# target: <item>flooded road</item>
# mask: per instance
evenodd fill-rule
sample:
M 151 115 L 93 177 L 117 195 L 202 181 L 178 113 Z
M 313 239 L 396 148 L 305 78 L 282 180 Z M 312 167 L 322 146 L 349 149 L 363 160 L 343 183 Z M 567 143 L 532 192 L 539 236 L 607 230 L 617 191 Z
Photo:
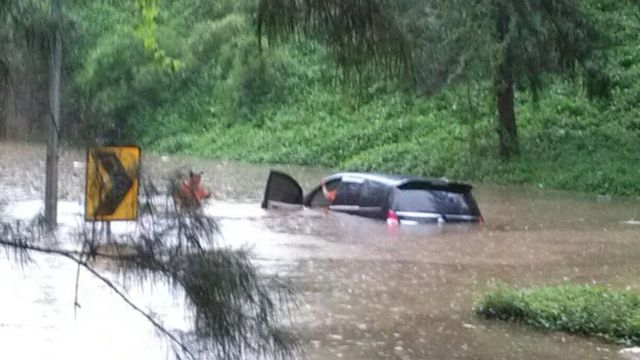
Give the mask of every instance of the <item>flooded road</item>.
M 390 229 L 383 223 L 340 214 L 309 210 L 293 212 L 265 212 L 259 206 L 269 168 L 180 157 L 163 158 L 143 155 L 144 172 L 160 179 L 176 167 L 191 167 L 205 172 L 204 182 L 211 185 L 216 197 L 205 209 L 221 221 L 223 241 L 231 246 L 251 245 L 255 259 L 265 272 L 276 273 L 291 279 L 299 294 L 299 305 L 294 311 L 294 329 L 301 339 L 308 359 L 620 359 L 619 347 L 595 340 L 558 333 L 539 332 L 523 326 L 480 320 L 471 313 L 474 301 L 498 281 L 513 286 L 538 286 L 571 282 L 608 285 L 617 288 L 640 289 L 640 202 L 513 186 L 476 186 L 474 193 L 485 218 L 485 226 L 425 226 Z M 83 308 L 73 311 L 75 265 L 49 256 L 37 256 L 34 264 L 23 268 L 3 257 L 0 264 L 0 287 L 5 295 L 0 301 L 0 357 L 15 359 L 84 359 L 89 352 L 94 359 L 166 359 L 167 344 L 142 317 L 128 309 L 117 297 L 86 274 L 81 278 L 79 298 Z M 40 210 L 44 184 L 44 147 L 0 142 L 0 212 L 6 218 L 29 218 Z M 60 158 L 61 231 L 81 222 L 85 154 L 66 150 Z M 128 288 L 133 300 L 160 315 L 167 326 L 178 328 L 186 326 L 182 299 L 174 298 L 161 284 L 150 289 Z M 277 167 L 301 181 L 304 189 L 311 189 L 327 171 L 294 167 Z

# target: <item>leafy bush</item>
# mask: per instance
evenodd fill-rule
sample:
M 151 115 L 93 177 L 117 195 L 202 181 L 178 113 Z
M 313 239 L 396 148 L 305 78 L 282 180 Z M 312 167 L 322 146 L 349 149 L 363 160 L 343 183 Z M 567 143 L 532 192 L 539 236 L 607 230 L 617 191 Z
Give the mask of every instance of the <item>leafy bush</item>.
M 563 286 L 547 287 L 519 290 L 501 287 L 487 294 L 475 305 L 474 309 L 477 314 L 485 318 L 519 322 L 546 330 L 563 331 L 578 334 L 600 337 L 618 343 L 629 345 L 640 345 L 640 294 L 629 291 L 618 291 L 599 286 L 577 285 L 567 285 Z

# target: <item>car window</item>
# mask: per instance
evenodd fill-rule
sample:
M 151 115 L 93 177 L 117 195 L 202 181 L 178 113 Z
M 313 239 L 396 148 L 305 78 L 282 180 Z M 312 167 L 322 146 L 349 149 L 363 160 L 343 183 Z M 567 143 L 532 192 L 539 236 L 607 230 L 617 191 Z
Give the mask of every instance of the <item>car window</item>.
M 361 189 L 360 193 L 359 202 L 359 206 L 364 207 L 385 207 L 388 196 L 388 187 L 384 185 L 377 182 L 371 181 L 365 181 L 365 182 Z
M 477 215 L 475 208 L 475 203 L 470 193 L 463 193 L 440 190 L 418 189 L 402 189 L 397 192 L 395 197 L 394 206 L 397 211 L 420 212 L 429 212 L 441 214 L 460 215 Z
M 322 186 L 317 186 L 308 196 L 309 200 L 307 201 L 307 205 L 311 207 L 327 207 L 332 204 L 326 197 L 323 191 Z M 335 179 L 326 183 L 325 187 L 329 192 L 336 191 L 340 184 L 340 179 Z
M 339 184 L 336 198 L 332 205 L 339 205 L 358 206 L 358 200 L 361 188 L 364 185 L 362 180 L 353 181 L 344 179 Z

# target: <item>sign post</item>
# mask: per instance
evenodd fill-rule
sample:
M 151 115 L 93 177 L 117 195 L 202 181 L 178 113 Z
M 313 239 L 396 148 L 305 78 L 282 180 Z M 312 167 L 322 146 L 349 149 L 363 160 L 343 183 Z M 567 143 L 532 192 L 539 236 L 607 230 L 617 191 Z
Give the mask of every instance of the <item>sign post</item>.
M 139 186 L 140 148 L 136 146 L 114 146 L 110 147 L 90 148 L 87 153 L 85 211 L 85 221 L 103 221 L 136 220 L 138 212 L 138 204 L 137 199 Z
M 49 83 L 49 109 L 48 132 L 46 163 L 45 196 L 45 218 L 49 228 L 55 228 L 57 224 L 58 170 L 58 145 L 61 127 L 60 104 L 60 91 L 62 60 L 62 41 L 60 28 L 62 25 L 62 0 L 53 0 L 51 3 L 51 20 L 56 23 L 50 46 Z

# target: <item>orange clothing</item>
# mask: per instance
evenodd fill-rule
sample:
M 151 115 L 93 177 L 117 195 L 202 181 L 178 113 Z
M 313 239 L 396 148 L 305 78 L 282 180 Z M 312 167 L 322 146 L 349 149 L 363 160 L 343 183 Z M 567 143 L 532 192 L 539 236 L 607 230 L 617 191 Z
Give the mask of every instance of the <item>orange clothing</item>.
M 180 189 L 182 197 L 194 199 L 198 201 L 201 201 L 211 196 L 211 193 L 198 184 L 194 184 L 188 180 L 182 182 Z
M 202 187 L 201 182 L 201 175 L 197 174 L 192 174 L 189 178 L 183 181 L 180 186 L 177 196 L 180 206 L 184 207 L 197 208 L 201 206 L 201 202 L 207 198 L 211 197 L 211 193 Z

